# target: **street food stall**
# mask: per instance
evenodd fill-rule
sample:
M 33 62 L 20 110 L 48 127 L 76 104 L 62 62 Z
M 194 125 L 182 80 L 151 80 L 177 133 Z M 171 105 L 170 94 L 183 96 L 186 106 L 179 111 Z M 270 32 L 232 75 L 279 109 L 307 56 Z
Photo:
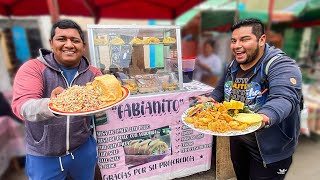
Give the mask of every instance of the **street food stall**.
M 313 83 L 315 84 L 305 84 L 303 85 L 304 99 L 304 109 L 302 110 L 301 123 L 301 132 L 307 136 L 314 135 L 314 137 L 319 137 L 320 135 L 320 103 L 319 99 L 320 95 L 320 89 L 318 83 Z
M 109 74 L 96 77 L 93 82 L 88 83 L 84 86 L 72 86 L 49 102 L 49 109 L 54 113 L 67 116 L 67 122 L 71 116 L 91 116 L 95 123 L 94 134 L 97 140 L 98 162 L 103 179 L 148 179 L 161 178 L 170 179 L 187 176 L 192 174 L 210 169 L 213 144 L 213 136 L 235 136 L 250 133 L 256 130 L 261 126 L 262 120 L 261 116 L 253 113 L 239 101 L 198 103 L 196 96 L 210 93 L 213 88 L 191 79 L 196 59 L 181 57 L 180 30 L 178 26 L 122 26 L 88 25 L 89 42 L 92 64 Z M 228 142 L 228 138 L 218 138 L 217 151 L 217 177 L 232 168 L 226 168 L 230 159 Z
M 117 178 L 130 179 L 154 178 L 170 179 L 187 176 L 199 172 L 209 170 L 211 166 L 212 144 L 212 136 L 195 131 L 182 123 L 181 116 L 194 101 L 193 96 L 209 93 L 213 88 L 192 80 L 192 71 L 194 67 L 195 59 L 181 59 L 181 49 L 180 26 L 149 26 L 133 25 L 129 26 L 121 25 L 88 25 L 88 38 L 91 60 L 93 65 L 100 68 L 103 72 L 114 74 L 124 86 L 130 90 L 130 97 L 121 104 L 103 112 L 95 114 L 97 140 L 98 144 L 99 165 L 103 179 L 113 179 Z

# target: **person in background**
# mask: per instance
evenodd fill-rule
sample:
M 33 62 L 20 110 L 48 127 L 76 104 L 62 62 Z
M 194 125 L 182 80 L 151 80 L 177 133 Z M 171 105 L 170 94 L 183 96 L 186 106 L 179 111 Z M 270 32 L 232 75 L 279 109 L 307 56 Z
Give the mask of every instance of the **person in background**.
M 97 160 L 96 142 L 90 131 L 91 119 L 85 116 L 70 116 L 70 120 L 65 116 L 58 116 L 49 111 L 48 106 L 49 99 L 55 97 L 63 91 L 64 89 L 74 85 L 84 86 L 88 82 L 93 81 L 96 76 L 102 75 L 99 69 L 91 66 L 88 60 L 83 55 L 85 48 L 84 34 L 79 25 L 70 20 L 61 20 L 53 24 L 51 31 L 51 37 L 49 41 L 52 50 L 39 49 L 40 56 L 36 59 L 32 59 L 23 64 L 18 71 L 14 79 L 12 107 L 14 113 L 20 118 L 25 120 L 26 138 L 26 173 L 29 179 L 40 180 L 50 179 L 63 180 L 69 177 L 78 180 L 89 180 L 94 178 L 95 167 Z
M 218 78 L 221 74 L 223 70 L 222 63 L 221 59 L 214 53 L 214 49 L 215 41 L 210 39 L 209 39 L 204 42 L 203 47 L 203 54 L 198 56 L 196 60 L 195 75 L 195 79 L 206 84 L 213 86 L 215 86 L 217 82 Z
M 7 100 L 3 92 L 0 92 L 0 117 L 4 116 L 8 116 L 11 117 L 11 118 L 19 123 L 23 123 L 23 121 L 18 118 L 12 111 L 11 107 L 9 103 L 10 101 Z
M 269 46 L 266 42 L 266 36 L 264 30 L 264 26 L 259 19 L 246 19 L 236 22 L 231 28 L 232 34 L 230 47 L 235 59 L 228 66 L 217 86 L 213 91 L 210 97 L 199 96 L 199 102 L 205 102 L 213 98 L 216 101 L 220 102 L 225 101 L 236 100 L 241 101 L 253 111 L 259 114 L 263 117 L 263 122 L 261 128 L 255 132 L 246 135 L 230 137 L 231 160 L 238 180 L 246 180 L 250 179 L 259 180 L 265 179 L 272 180 L 277 180 L 284 179 L 292 163 L 292 156 L 297 146 L 300 127 L 300 104 L 302 96 L 302 79 L 300 70 L 295 61 L 289 57 L 279 49 Z M 266 63 L 274 58 L 270 66 L 265 80 L 264 72 Z M 262 95 L 262 91 L 267 92 Z

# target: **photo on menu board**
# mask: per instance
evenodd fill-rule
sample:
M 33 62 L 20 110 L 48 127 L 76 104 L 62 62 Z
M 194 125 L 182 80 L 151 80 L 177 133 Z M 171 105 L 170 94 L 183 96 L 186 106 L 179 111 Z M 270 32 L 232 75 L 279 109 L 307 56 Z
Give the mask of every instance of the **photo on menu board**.
M 132 138 L 123 140 L 123 143 L 127 145 L 124 146 L 125 158 L 125 164 L 129 166 L 129 169 L 134 167 L 154 161 L 160 160 L 172 154 L 170 138 L 170 134 L 171 130 L 168 125 L 164 127 L 139 133 L 139 136 Z

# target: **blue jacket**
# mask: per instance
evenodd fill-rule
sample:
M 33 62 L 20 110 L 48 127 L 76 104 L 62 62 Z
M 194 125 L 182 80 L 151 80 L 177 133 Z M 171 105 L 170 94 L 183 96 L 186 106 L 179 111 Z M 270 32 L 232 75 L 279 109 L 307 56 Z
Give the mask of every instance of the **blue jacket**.
M 254 75 L 250 78 L 246 88 L 246 96 L 245 103 L 254 112 L 264 114 L 270 118 L 271 124 L 268 128 L 261 129 L 255 132 L 255 134 L 260 153 L 265 164 L 276 162 L 284 159 L 290 157 L 293 153 L 297 145 L 300 128 L 300 107 L 299 105 L 302 94 L 302 78 L 300 70 L 295 61 L 286 55 L 281 50 L 266 44 L 264 54 L 257 64 L 254 70 Z M 224 75 L 220 80 L 217 86 L 212 92 L 212 96 L 216 101 L 220 102 L 224 100 L 227 101 L 232 100 L 231 93 L 233 81 L 235 79 L 237 70 L 240 68 L 238 62 L 234 61 L 227 68 Z M 266 62 L 277 54 L 283 54 L 270 65 L 267 77 L 267 82 L 263 83 L 264 71 Z M 263 96 L 259 95 L 267 86 L 269 89 Z M 257 97 L 254 103 L 254 96 L 258 96 Z

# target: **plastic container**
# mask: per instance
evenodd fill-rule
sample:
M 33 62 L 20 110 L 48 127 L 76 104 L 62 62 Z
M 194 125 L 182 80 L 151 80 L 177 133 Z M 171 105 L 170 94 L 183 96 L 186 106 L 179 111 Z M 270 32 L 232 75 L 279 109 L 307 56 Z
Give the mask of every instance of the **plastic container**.
M 193 79 L 193 70 L 189 70 L 191 71 L 183 71 L 183 83 L 188 83 L 192 81 Z
M 182 57 L 182 71 L 193 71 L 195 67 L 195 57 Z M 167 70 L 174 71 L 178 71 L 178 62 L 176 58 L 171 58 L 169 59 L 170 58 L 166 59 L 166 64 Z
M 141 93 L 145 93 L 158 92 L 160 90 L 159 85 L 159 81 L 157 75 L 153 74 L 147 74 L 145 75 L 136 75 L 135 78 L 136 81 L 135 81 L 138 87 L 138 91 Z
M 175 72 L 157 72 L 158 79 L 160 83 L 160 88 L 164 91 L 170 91 L 177 90 L 178 88 L 178 80 L 176 76 Z

